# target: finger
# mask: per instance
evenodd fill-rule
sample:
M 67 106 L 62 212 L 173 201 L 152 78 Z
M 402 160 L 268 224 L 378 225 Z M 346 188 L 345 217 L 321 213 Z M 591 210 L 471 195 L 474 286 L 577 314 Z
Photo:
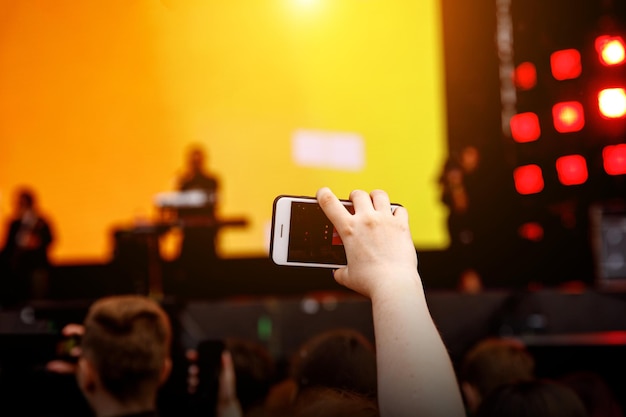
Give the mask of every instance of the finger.
M 345 286 L 344 281 L 347 275 L 348 271 L 347 272 L 347 267 L 341 267 L 341 268 L 334 270 L 333 271 L 333 277 L 337 283 L 338 283 Z
M 189 364 L 187 371 L 187 389 L 190 394 L 196 393 L 199 383 L 199 374 L 200 372 L 199 367 L 197 364 L 198 356 L 198 352 L 194 349 L 187 349 L 185 352 L 185 356 Z
M 75 346 L 71 348 L 69 352 L 70 356 L 75 357 L 79 357 L 82 353 L 82 348 L 79 346 Z
M 188 366 L 188 375 L 193 376 L 198 376 L 200 372 L 199 367 L 199 366 L 195 364 L 192 364 Z
M 406 223 L 408 223 L 409 216 L 406 208 L 402 206 L 397 206 L 393 212 L 394 217 L 395 217 L 402 220 Z
M 385 191 L 381 190 L 373 190 L 370 194 L 371 199 L 374 207 L 377 211 L 391 211 L 391 205 L 390 200 L 388 195 Z
M 222 352 L 221 362 L 222 368 L 220 373 L 219 380 L 217 414 L 218 417 L 239 417 L 243 416 L 241 405 L 237 397 L 236 388 L 236 378 L 234 366 L 231 354 L 226 350 Z
M 45 364 L 45 368 L 47 371 L 59 374 L 71 374 L 75 373 L 77 368 L 75 364 L 66 361 L 60 360 L 53 360 Z
M 337 227 L 351 215 L 331 190 L 326 187 L 318 189 L 316 196 L 318 203 L 329 220 Z
M 373 206 L 372 201 L 370 195 L 366 192 L 362 190 L 353 190 L 350 194 L 350 200 L 354 203 L 355 213 L 358 213 L 359 211 L 372 210 Z
M 70 323 L 63 327 L 61 331 L 62 335 L 67 337 L 68 336 L 72 336 L 76 335 L 81 336 L 83 335 L 85 330 L 83 325 L 74 323 Z
M 198 361 L 198 354 L 197 350 L 193 349 L 188 349 L 187 351 L 186 349 L 185 355 L 186 359 L 190 362 L 194 362 L 194 363 Z
M 191 394 L 192 394 L 196 393 L 199 385 L 199 378 L 197 374 L 191 374 L 189 373 L 187 377 L 187 391 Z

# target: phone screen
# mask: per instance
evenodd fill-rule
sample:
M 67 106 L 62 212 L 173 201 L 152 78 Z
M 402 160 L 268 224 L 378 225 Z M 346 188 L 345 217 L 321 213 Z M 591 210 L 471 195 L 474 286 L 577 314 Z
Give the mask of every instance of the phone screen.
M 346 256 L 343 244 L 335 228 L 326 216 L 317 202 L 299 202 L 293 201 L 291 207 L 291 212 L 289 232 L 289 243 L 287 255 L 287 262 L 294 262 L 332 264 L 346 264 Z M 354 212 L 352 206 L 347 206 L 348 211 Z

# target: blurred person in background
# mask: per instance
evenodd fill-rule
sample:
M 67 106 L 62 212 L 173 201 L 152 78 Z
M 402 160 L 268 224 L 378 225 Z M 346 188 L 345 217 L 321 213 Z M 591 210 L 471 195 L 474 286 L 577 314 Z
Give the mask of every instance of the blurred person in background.
M 181 192 L 193 192 L 200 193 L 200 201 L 192 206 L 178 208 L 177 216 L 182 232 L 182 239 L 178 256 L 179 272 L 179 280 L 188 293 L 193 294 L 196 285 L 211 274 L 211 270 L 218 256 L 217 245 L 217 237 L 218 231 L 217 216 L 219 181 L 217 177 L 210 173 L 207 167 L 207 153 L 201 145 L 191 145 L 186 156 L 186 170 L 178 180 L 177 188 Z
M 475 344 L 464 356 L 459 372 L 459 379 L 466 406 L 470 415 L 475 414 L 483 400 L 489 396 L 494 390 L 503 385 L 520 381 L 529 381 L 535 379 L 535 360 L 522 342 L 512 339 L 492 337 L 484 339 Z
M 573 390 L 566 386 L 557 382 L 548 380 L 534 380 L 502 385 L 495 389 L 481 404 L 476 414 L 479 417 L 589 417 L 582 402 Z
M 623 417 L 623 411 L 614 391 L 602 375 L 596 372 L 590 371 L 572 371 L 559 378 L 558 381 L 575 391 L 582 401 L 586 408 L 590 417 Z
M 1 287 L 0 291 L 1 303 L 11 305 L 18 305 L 32 298 L 39 299 L 46 297 L 48 293 L 50 266 L 49 249 L 54 240 L 52 230 L 49 222 L 39 209 L 34 191 L 27 187 L 21 187 L 16 192 L 15 206 L 14 213 L 7 226 L 5 239 L 0 256 L 2 270 L 0 283 Z
M 272 387 L 266 403 L 266 408 L 269 413 L 286 413 L 288 409 L 312 406 L 313 400 L 319 396 L 333 402 L 340 393 L 354 399 L 360 398 L 371 401 L 375 404 L 377 391 L 376 360 L 374 345 L 357 330 L 346 328 L 339 328 L 322 332 L 312 336 L 304 342 L 290 359 L 290 368 L 288 377 Z
M 229 337 L 223 340 L 218 340 L 209 339 L 200 341 L 195 349 L 190 349 L 185 353 L 189 362 L 187 384 L 187 388 L 191 399 L 193 416 L 210 416 L 220 409 L 220 389 L 221 379 L 224 372 L 231 373 L 233 386 L 229 389 L 236 393 L 237 406 L 245 416 L 264 416 L 264 404 L 269 391 L 275 380 L 275 362 L 268 350 L 261 343 L 240 338 Z M 231 369 L 224 369 L 224 353 L 229 354 L 228 365 Z
M 172 341 L 172 326 L 168 315 L 158 303 L 147 297 L 139 295 L 116 295 L 98 299 L 90 306 L 83 324 L 69 324 L 62 330 L 65 337 L 78 337 L 80 341 L 71 354 L 77 358 L 76 362 L 61 359 L 50 361 L 46 366 L 48 371 L 60 374 L 74 374 L 80 391 L 96 417 L 154 417 L 158 416 L 158 395 L 161 388 L 169 378 L 172 367 L 171 349 Z

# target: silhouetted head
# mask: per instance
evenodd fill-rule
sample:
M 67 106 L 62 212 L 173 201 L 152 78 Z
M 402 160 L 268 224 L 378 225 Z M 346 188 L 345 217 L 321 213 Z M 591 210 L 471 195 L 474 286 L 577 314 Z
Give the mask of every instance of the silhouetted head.
M 310 387 L 325 387 L 358 393 L 370 397 L 375 397 L 377 384 L 376 369 L 376 358 L 374 348 L 370 341 L 358 331 L 350 329 L 338 329 L 321 333 L 305 342 L 296 355 L 292 363 L 292 376 L 297 383 L 300 391 Z
M 623 411 L 614 391 L 602 375 L 591 371 L 576 371 L 565 375 L 558 380 L 575 391 L 581 399 L 587 410 L 590 417 L 623 417 Z
M 534 373 L 535 361 L 523 343 L 518 340 L 494 337 L 482 340 L 470 349 L 464 356 L 459 375 L 463 395 L 470 410 L 475 411 L 483 400 L 493 391 L 500 386 L 521 381 L 528 381 L 534 379 Z
M 480 159 L 480 154 L 477 148 L 474 146 L 469 145 L 469 146 L 464 147 L 461 153 L 461 164 L 465 172 L 473 172 L 478 166 Z
M 158 303 L 146 297 L 137 295 L 121 295 L 103 298 L 95 302 L 91 307 L 84 322 L 85 330 L 81 345 L 82 351 L 79 363 L 79 385 L 88 400 L 104 390 L 121 404 L 141 402 L 151 403 L 155 398 L 158 389 L 167 378 L 171 369 L 170 348 L 172 337 L 171 325 L 168 316 Z
M 379 417 L 380 414 L 375 400 L 361 394 L 325 387 L 314 387 L 308 389 L 299 395 L 291 415 L 295 417 L 316 417 L 320 416 L 329 417 L 343 417 L 347 416 L 356 417 Z
M 482 403 L 475 416 L 479 417 L 587 417 L 588 415 L 582 402 L 573 390 L 559 383 L 543 380 L 534 380 L 532 381 L 520 382 L 501 386 L 491 393 Z
M 236 375 L 236 391 L 243 410 L 246 411 L 253 407 L 262 405 L 272 385 L 275 381 L 275 363 L 269 351 L 261 344 L 250 340 L 235 338 L 228 338 L 226 341 L 226 348 L 231 354 Z
M 16 191 L 16 204 L 15 209 L 19 216 L 20 215 L 27 211 L 32 210 L 35 206 L 36 201 L 35 194 L 31 189 L 26 187 L 22 187 Z
M 207 159 L 206 151 L 202 147 L 198 145 L 192 145 L 189 149 L 187 156 L 187 162 L 188 168 L 190 172 L 196 174 L 202 172 L 204 169 Z

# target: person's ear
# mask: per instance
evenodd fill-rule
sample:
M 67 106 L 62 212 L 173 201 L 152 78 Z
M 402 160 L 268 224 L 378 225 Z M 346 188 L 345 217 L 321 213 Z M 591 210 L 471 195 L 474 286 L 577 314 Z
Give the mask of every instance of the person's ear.
M 173 366 L 171 358 L 169 358 L 169 357 L 165 359 L 164 363 L 159 379 L 159 384 L 162 385 L 166 382 L 169 377 L 172 370 L 172 366 Z
M 475 413 L 479 406 L 482 400 L 482 397 L 477 387 L 465 381 L 461 383 L 461 390 L 467 406 L 472 413 Z
M 84 357 L 80 357 L 77 364 L 76 375 L 78 384 L 81 391 L 87 395 L 93 393 L 97 386 L 97 374 L 95 369 L 92 363 Z

